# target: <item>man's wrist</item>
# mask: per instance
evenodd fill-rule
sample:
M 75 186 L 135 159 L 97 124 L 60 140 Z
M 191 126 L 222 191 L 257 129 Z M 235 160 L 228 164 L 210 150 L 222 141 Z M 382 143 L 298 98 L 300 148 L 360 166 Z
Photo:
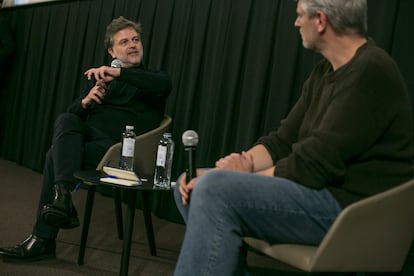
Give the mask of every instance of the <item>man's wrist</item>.
M 88 102 L 84 99 L 81 100 L 81 105 L 83 109 L 87 109 L 90 105 L 90 102 Z

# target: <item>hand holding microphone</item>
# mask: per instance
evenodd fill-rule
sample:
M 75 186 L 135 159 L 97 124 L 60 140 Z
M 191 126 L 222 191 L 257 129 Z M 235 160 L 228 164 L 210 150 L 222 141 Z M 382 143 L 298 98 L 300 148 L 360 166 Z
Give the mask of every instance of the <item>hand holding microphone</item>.
M 105 96 L 111 81 L 120 74 L 120 69 L 117 69 L 122 67 L 122 62 L 118 59 L 114 59 L 111 63 L 111 67 L 106 66 L 102 66 L 98 68 L 92 68 L 88 70 L 84 73 L 89 81 L 93 76 L 96 81 L 95 86 L 91 89 L 86 97 L 82 99 L 81 103 L 83 108 L 87 108 L 89 106 L 96 104 L 101 104 Z
M 181 179 L 179 185 L 179 189 L 181 196 L 183 205 L 187 205 L 189 201 L 190 193 L 193 187 L 195 181 L 193 180 L 191 184 L 190 183 L 191 180 L 197 177 L 195 162 L 195 153 L 196 147 L 198 143 L 198 134 L 192 130 L 188 130 L 183 133 L 182 137 L 182 141 L 186 152 L 186 169 L 185 171 L 186 175 L 186 179 Z
M 111 62 L 111 66 L 100 66 L 102 67 L 88 69 L 84 74 L 87 78 L 88 80 L 92 80 L 92 76 L 96 81 L 102 81 L 108 83 L 110 82 L 120 75 L 120 68 L 122 67 L 122 63 L 119 59 L 115 59 Z

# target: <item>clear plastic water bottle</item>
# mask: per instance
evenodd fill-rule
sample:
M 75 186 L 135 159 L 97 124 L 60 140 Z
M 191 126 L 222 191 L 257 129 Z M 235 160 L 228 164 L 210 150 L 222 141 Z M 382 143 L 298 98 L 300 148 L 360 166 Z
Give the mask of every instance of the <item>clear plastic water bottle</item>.
M 164 133 L 163 137 L 159 141 L 157 152 L 156 163 L 154 175 L 154 185 L 161 188 L 170 188 L 171 178 L 172 160 L 173 162 L 174 146 L 175 144 L 172 138 L 171 133 Z
M 125 130 L 123 134 L 122 135 L 122 146 L 120 160 L 119 165 L 120 169 L 126 170 L 129 171 L 133 171 L 134 167 L 134 161 L 135 143 L 135 139 L 136 135 L 134 131 L 134 127 L 132 126 L 127 125 Z

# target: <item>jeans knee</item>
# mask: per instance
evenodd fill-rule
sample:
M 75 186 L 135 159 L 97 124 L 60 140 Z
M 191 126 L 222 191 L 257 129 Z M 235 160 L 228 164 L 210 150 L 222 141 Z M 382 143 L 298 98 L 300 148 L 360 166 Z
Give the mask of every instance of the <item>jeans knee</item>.
M 192 197 L 198 197 L 204 200 L 212 199 L 217 200 L 218 196 L 223 194 L 223 193 L 226 188 L 225 180 L 228 173 L 227 171 L 213 170 L 201 176 L 200 177 L 195 185 L 192 193 Z

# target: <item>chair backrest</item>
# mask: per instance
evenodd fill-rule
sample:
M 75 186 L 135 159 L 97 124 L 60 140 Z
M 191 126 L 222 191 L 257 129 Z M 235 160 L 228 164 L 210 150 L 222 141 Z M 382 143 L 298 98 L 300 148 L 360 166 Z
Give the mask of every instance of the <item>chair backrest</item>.
M 310 271 L 323 271 L 384 272 L 400 271 L 403 265 L 414 236 L 414 179 L 397 187 L 352 204 L 342 211 L 317 249 L 311 261 Z
M 172 120 L 169 116 L 165 115 L 164 118 L 160 124 L 160 126 L 136 137 L 135 145 L 134 162 L 135 169 L 138 176 L 148 176 L 154 174 L 156 156 L 157 150 L 157 146 L 159 141 L 162 136 L 166 131 L 171 124 Z M 110 147 L 98 165 L 96 170 L 100 171 L 105 166 L 112 160 L 118 160 L 120 156 L 121 148 L 122 147 L 121 143 L 117 143 Z

